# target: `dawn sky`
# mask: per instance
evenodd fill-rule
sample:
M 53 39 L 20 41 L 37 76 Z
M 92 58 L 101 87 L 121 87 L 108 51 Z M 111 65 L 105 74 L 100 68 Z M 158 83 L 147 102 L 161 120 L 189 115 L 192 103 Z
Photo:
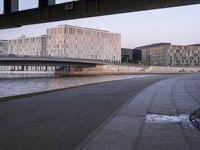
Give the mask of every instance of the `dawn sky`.
M 106 16 L 89 18 L 70 20 L 58 22 L 41 24 L 26 26 L 19 28 L 10 29 L 4 30 L 0 30 L 0 39 L 11 39 L 16 38 L 23 34 L 27 36 L 37 36 L 45 34 L 46 28 L 53 27 L 62 24 L 66 24 L 84 27 L 87 27 L 105 30 L 122 34 L 122 47 L 133 48 L 139 46 L 160 42 L 170 42 L 173 44 L 179 44 L 183 45 L 200 43 L 200 5 L 189 5 L 191 6 L 177 7 L 171 8 L 137 12 Z M 37 6 L 37 0 L 33 0 L 33 5 L 29 3 L 24 3 L 20 5 L 20 9 L 24 9 L 24 7 Z M 2 0 L 0 0 L 0 13 L 2 13 Z M 21 0 L 21 3 L 27 1 L 28 0 Z M 59 0 L 59 2 L 65 1 L 67 0 Z

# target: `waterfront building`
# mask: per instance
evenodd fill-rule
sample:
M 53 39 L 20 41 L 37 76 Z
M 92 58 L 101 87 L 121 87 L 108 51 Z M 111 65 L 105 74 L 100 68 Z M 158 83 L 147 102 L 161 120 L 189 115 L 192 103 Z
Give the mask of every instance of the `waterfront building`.
M 133 58 L 132 54 L 132 51 L 134 50 L 127 48 L 122 48 L 121 51 L 121 61 L 125 63 L 131 63 L 132 61 L 132 56 Z
M 11 40 L 8 41 L 8 54 L 12 55 L 23 56 L 38 56 L 36 57 L 46 56 L 46 39 L 47 41 L 46 35 L 42 35 L 44 36 L 35 37 L 31 37 L 27 38 L 28 37 L 23 36 L 19 38 Z
M 121 56 L 122 62 L 127 63 L 140 63 L 141 61 L 141 50 L 135 49 L 122 48 L 121 51 L 122 55 Z
M 183 46 L 177 45 L 172 45 L 169 43 L 158 43 L 156 44 L 148 45 L 140 47 L 135 48 L 138 49 L 140 49 L 142 52 L 142 63 L 146 65 L 150 65 L 169 66 L 188 66 L 192 67 L 196 66 L 200 66 L 200 47 L 198 44 L 192 45 Z
M 6 40 L 0 40 L 0 55 L 2 56 L 3 55 L 7 55 L 8 53 L 8 41 Z
M 116 33 L 112 33 L 107 31 L 88 28 L 85 28 L 67 25 L 64 25 L 53 28 L 51 28 L 47 29 L 47 53 L 48 57 L 70 58 L 80 59 L 91 59 L 107 61 L 112 62 L 121 62 L 121 35 Z
M 141 50 L 137 49 L 133 49 L 133 60 L 132 58 L 134 64 L 135 63 L 141 63 L 142 55 L 142 54 Z

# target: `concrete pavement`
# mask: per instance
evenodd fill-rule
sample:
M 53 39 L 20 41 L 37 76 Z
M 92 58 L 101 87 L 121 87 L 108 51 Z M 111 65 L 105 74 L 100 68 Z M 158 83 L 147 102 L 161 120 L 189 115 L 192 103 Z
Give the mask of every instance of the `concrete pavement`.
M 163 76 L 154 76 L 145 78 L 124 80 L 104 83 L 86 86 L 48 93 L 41 95 L 0 103 L 0 150 L 72 150 L 84 140 L 89 135 L 132 97 L 142 90 L 146 87 L 154 83 L 173 76 L 175 75 L 165 75 Z M 136 113 L 145 115 L 150 101 L 148 98 L 154 96 L 154 92 L 148 96 L 145 96 L 145 101 L 136 103 L 137 101 L 131 103 L 138 111 L 134 110 Z M 136 122 L 141 123 L 135 128 L 135 132 L 137 132 L 143 122 L 143 118 L 137 117 L 137 116 L 130 120 L 128 115 L 124 120 L 124 122 L 130 122 L 130 125 L 126 124 L 131 128 Z M 119 139 L 120 141 L 124 141 L 124 145 L 128 147 L 128 137 L 125 136 L 123 140 Z M 125 131 L 125 135 L 129 136 L 133 136 L 137 139 L 136 135 Z M 121 118 L 114 119 L 114 124 L 122 119 Z M 131 110 L 128 110 L 123 113 L 135 113 Z M 108 128 L 112 127 L 112 123 L 106 127 Z M 116 134 L 116 132 L 112 132 L 112 136 Z M 156 91 L 156 88 L 149 89 Z M 119 131 L 117 135 L 122 135 Z M 137 108 L 141 106 L 141 110 Z M 116 124 L 116 129 L 118 124 Z
M 99 130 L 94 132 L 92 137 L 89 138 L 77 147 L 77 149 L 86 150 L 200 150 L 200 133 L 188 120 L 188 116 L 196 109 L 200 107 L 200 74 L 189 74 L 191 75 L 180 76 L 167 79 L 156 83 L 145 89 L 139 94 L 134 98 L 125 106 L 109 121 Z

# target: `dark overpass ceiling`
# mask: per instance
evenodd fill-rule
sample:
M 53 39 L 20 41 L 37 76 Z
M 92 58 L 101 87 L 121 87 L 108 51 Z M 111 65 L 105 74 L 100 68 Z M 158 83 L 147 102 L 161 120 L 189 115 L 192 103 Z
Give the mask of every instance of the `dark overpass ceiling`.
M 65 20 L 81 18 L 98 16 L 114 14 L 146 10 L 154 9 L 171 7 L 198 4 L 200 3 L 200 0 L 79 0 L 68 2 L 61 4 L 55 4 L 55 0 L 38 0 L 39 6 L 38 8 L 30 9 L 28 10 L 18 11 L 18 0 L 4 0 L 4 13 L 0 15 L 0 29 L 3 29 L 24 26 L 22 25 L 27 25 L 41 23 L 56 21 L 60 21 Z

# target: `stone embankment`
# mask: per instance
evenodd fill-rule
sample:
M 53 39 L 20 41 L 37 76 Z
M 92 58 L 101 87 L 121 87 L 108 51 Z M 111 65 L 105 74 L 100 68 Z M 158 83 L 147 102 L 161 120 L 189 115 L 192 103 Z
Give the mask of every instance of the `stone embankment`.
M 155 74 L 178 73 L 185 73 L 200 72 L 200 67 L 172 67 L 154 66 L 143 66 L 125 65 L 97 65 L 96 67 L 86 68 L 75 68 L 73 71 L 69 72 L 62 71 L 56 72 L 56 74 L 71 75 L 121 75 L 138 74 Z

